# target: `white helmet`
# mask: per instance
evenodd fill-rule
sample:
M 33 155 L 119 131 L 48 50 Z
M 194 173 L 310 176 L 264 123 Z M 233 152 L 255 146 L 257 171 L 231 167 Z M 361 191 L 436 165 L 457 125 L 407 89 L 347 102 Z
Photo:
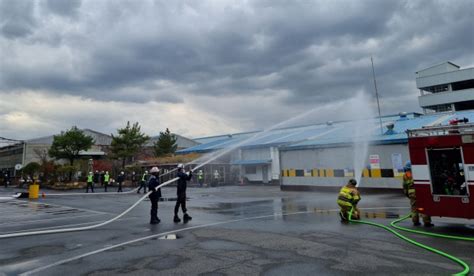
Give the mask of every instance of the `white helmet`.
M 179 169 L 183 169 L 184 167 L 185 166 L 181 163 L 177 165 L 178 170 Z
M 159 172 L 159 168 L 157 167 L 152 167 L 150 171 L 150 173 L 158 173 Z
M 148 174 L 148 171 L 146 169 L 145 174 Z
M 125 174 L 123 170 L 121 173 L 122 175 Z

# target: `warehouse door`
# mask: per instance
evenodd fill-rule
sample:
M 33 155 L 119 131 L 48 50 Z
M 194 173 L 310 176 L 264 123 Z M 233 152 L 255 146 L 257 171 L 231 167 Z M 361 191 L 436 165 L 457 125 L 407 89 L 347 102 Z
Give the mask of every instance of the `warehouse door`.
M 268 167 L 267 165 L 263 165 L 262 168 L 262 181 L 264 184 L 268 184 Z

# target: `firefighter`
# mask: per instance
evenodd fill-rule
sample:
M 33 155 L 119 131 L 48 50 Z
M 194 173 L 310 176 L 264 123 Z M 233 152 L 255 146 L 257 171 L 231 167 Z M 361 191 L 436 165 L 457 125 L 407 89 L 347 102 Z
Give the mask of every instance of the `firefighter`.
M 98 170 L 96 170 L 93 176 L 93 181 L 95 186 L 96 185 L 100 184 L 100 174 Z
M 148 171 L 145 171 L 142 176 L 140 183 L 140 186 L 138 190 L 137 189 L 137 193 L 140 193 L 140 191 L 143 187 L 144 191 L 145 194 L 146 192 L 146 186 L 148 175 Z
M 104 175 L 104 191 L 107 192 L 107 188 L 109 184 L 110 180 L 110 176 L 108 171 L 106 171 Z
M 160 220 L 157 215 L 158 209 L 158 203 L 159 199 L 161 196 L 161 189 L 159 189 L 155 190 L 158 185 L 159 187 L 159 168 L 157 167 L 153 167 L 150 171 L 151 176 L 150 177 L 148 183 L 148 188 L 151 192 L 149 196 L 150 201 L 151 203 L 150 220 L 150 224 L 157 224 L 161 221 Z
M 342 187 L 339 193 L 338 197 L 337 202 L 341 209 L 339 214 L 341 218 L 341 222 L 345 223 L 349 223 L 349 214 L 352 209 L 352 214 L 351 218 L 356 220 L 360 220 L 360 212 L 357 207 L 357 205 L 361 198 L 358 190 L 356 186 L 358 182 L 354 179 L 350 179 L 346 185 Z
M 92 193 L 94 193 L 94 189 L 93 180 L 94 176 L 92 171 L 90 171 L 87 177 L 87 181 L 86 192 L 87 193 L 89 192 L 89 188 L 90 188 Z
M 405 172 L 403 176 L 403 189 L 404 193 L 410 200 L 412 221 L 414 226 L 418 226 L 421 225 L 419 221 L 419 217 L 420 215 L 417 209 L 416 204 L 416 192 L 414 188 L 414 183 L 412 174 L 411 169 L 411 162 L 409 161 L 405 164 L 404 170 Z M 421 214 L 425 227 L 430 227 L 435 226 L 431 222 L 431 217 L 423 214 Z
M 124 171 L 122 171 L 117 178 L 118 185 L 118 189 L 117 192 L 123 192 L 122 189 L 122 185 L 125 180 L 125 175 Z
M 220 177 L 220 175 L 218 170 L 215 170 L 213 175 L 214 177 L 214 185 L 212 186 L 216 186 L 214 187 L 218 186 L 219 181 Z
M 178 177 L 179 177 L 177 185 L 177 200 L 174 211 L 174 217 L 173 221 L 176 223 L 180 222 L 181 220 L 178 215 L 179 209 L 180 205 L 181 206 L 183 214 L 183 222 L 186 223 L 193 218 L 187 214 L 186 203 L 186 195 L 187 181 L 189 181 L 192 177 L 192 172 L 190 171 L 186 173 L 185 171 L 184 173 L 184 165 L 182 164 L 178 164 L 177 169 L 178 169 L 177 176 Z

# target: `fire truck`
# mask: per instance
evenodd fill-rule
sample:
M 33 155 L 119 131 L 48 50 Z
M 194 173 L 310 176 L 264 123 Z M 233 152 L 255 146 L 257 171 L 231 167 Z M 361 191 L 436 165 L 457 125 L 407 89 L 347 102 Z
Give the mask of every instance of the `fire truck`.
M 408 142 L 414 182 L 414 187 L 416 191 L 417 205 L 419 212 L 430 216 L 464 218 L 469 219 L 474 218 L 474 125 L 465 118 L 452 120 L 449 125 L 424 127 L 419 129 L 408 130 Z

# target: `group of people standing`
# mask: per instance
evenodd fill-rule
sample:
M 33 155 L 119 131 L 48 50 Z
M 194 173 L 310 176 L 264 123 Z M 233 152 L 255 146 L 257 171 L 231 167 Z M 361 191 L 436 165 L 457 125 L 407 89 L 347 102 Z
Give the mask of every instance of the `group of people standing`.
M 118 186 L 117 192 L 123 192 L 122 190 L 122 186 L 125 180 L 125 172 L 121 171 L 116 178 L 117 179 L 112 179 L 111 176 L 108 171 L 104 172 L 95 171 L 97 172 L 93 173 L 91 170 L 87 175 L 86 184 L 87 182 L 86 189 L 86 193 L 90 193 L 89 192 L 90 189 L 93 194 L 94 192 L 94 186 L 99 184 L 104 187 L 104 192 L 108 192 L 108 186 L 113 182 L 117 182 Z M 134 171 L 132 175 L 135 175 Z M 132 181 L 133 183 L 133 179 L 132 177 Z

